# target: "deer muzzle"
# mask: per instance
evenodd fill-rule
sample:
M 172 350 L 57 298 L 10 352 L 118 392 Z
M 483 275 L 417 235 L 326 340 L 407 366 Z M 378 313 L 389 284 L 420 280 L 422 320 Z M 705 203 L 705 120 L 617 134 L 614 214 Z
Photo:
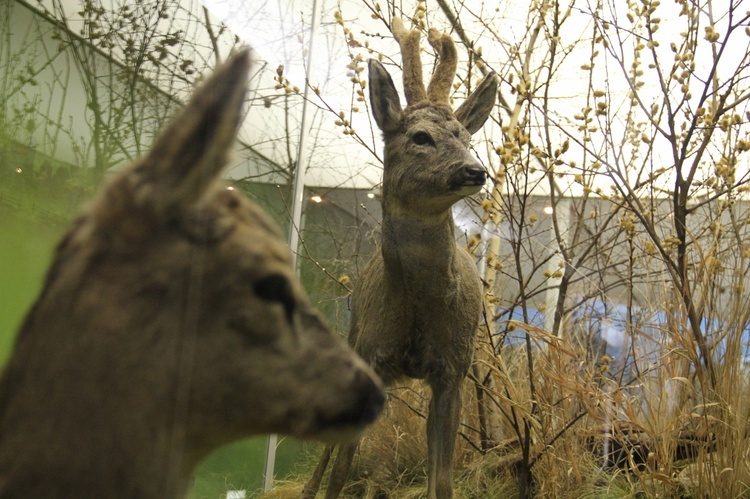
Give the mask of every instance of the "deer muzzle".
M 471 164 L 465 164 L 454 171 L 449 180 L 449 183 L 452 190 L 461 191 L 466 190 L 471 192 L 467 193 L 476 193 L 485 184 L 487 176 L 485 169 L 478 164 L 473 163 Z
M 352 400 L 345 406 L 332 410 L 330 406 L 319 409 L 316 413 L 316 426 L 318 430 L 314 435 L 317 440 L 332 443 L 354 442 L 360 437 L 363 430 L 375 421 L 382 411 L 386 401 L 384 388 L 379 378 L 368 369 L 356 372 L 348 389 L 352 396 Z

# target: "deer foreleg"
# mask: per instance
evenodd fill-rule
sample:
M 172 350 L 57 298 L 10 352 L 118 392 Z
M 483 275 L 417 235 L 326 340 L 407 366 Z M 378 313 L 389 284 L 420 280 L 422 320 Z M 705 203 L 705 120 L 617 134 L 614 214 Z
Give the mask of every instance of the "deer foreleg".
M 314 499 L 320 487 L 322 479 L 331 457 L 334 447 L 333 445 L 326 445 L 324 449 L 319 462 L 313 474 L 304 487 L 302 492 L 301 499 Z
M 459 383 L 439 381 L 430 383 L 433 391 L 427 423 L 428 457 L 428 499 L 447 499 L 452 497 L 452 482 L 451 473 L 454 450 L 459 421 L 461 400 Z
M 326 492 L 326 499 L 334 499 L 338 498 L 347 481 L 353 458 L 359 444 L 347 444 L 345 445 L 340 445 L 337 455 L 329 480 L 328 486 Z

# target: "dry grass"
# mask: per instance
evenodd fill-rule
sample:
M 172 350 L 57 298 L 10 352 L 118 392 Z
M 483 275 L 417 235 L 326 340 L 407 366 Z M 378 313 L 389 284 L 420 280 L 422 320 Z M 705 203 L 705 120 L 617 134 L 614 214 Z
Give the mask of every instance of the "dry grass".
M 481 368 L 493 378 L 485 392 L 490 410 L 486 421 L 495 447 L 480 452 L 475 384 L 467 379 L 464 392 L 464 415 L 454 463 L 455 496 L 460 498 L 519 497 L 519 469 L 531 462 L 531 490 L 527 492 L 536 497 L 563 498 L 626 497 L 746 497 L 750 490 L 750 442 L 746 436 L 749 388 L 740 373 L 722 373 L 714 401 L 696 404 L 697 388 L 676 375 L 677 363 L 668 358 L 643 379 L 638 390 L 615 385 L 603 365 L 581 366 L 575 346 L 557 339 L 534 351 L 536 401 L 529 398 L 529 379 L 525 364 L 528 358 L 523 348 L 507 351 L 492 361 L 485 350 Z M 393 390 L 387 414 L 367 433 L 356 456 L 344 497 L 409 499 L 426 496 L 426 457 L 425 418 L 430 389 L 417 382 Z M 281 485 L 267 497 L 297 497 L 319 456 L 313 455 L 308 465 L 301 468 L 299 479 Z M 530 437 L 525 458 L 518 436 L 519 423 L 526 423 Z M 606 462 L 603 450 L 621 447 L 620 454 Z M 673 389 L 676 383 L 684 392 Z

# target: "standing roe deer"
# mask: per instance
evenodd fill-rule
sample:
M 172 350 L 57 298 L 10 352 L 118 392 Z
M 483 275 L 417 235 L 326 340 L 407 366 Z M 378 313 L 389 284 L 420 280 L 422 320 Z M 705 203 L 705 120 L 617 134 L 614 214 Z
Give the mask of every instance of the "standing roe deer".
M 236 191 L 225 188 L 216 179 L 227 159 L 241 115 L 250 63 L 247 50 L 217 70 L 158 139 L 149 155 L 114 177 L 86 209 L 60 243 L 43 290 L 21 328 L 11 359 L 0 382 L 0 498 L 165 498 L 185 495 L 194 466 L 210 452 L 225 443 L 254 434 L 276 432 L 303 438 L 352 439 L 378 415 L 384 402 L 383 386 L 367 365 L 322 323 L 306 297 L 290 263 L 290 251 L 269 218 Z
M 418 30 L 407 31 L 398 17 L 393 19 L 392 31 L 401 48 L 407 106 L 402 111 L 397 91 L 388 72 L 375 59 L 369 62 L 370 98 L 375 121 L 384 134 L 385 150 L 382 202 L 383 215 L 381 247 L 365 268 L 353 293 L 349 343 L 374 369 L 388 387 L 403 377 L 425 379 L 432 391 L 427 427 L 428 453 L 428 498 L 452 497 L 451 467 L 460 414 L 460 387 L 472 361 L 474 340 L 482 306 L 481 282 L 472 257 L 456 244 L 451 206 L 462 198 L 480 191 L 486 180 L 485 170 L 468 151 L 470 136 L 482 127 L 493 107 L 497 90 L 497 77 L 490 73 L 454 114 L 449 103 L 449 93 L 457 66 L 456 48 L 450 36 L 430 28 L 428 40 L 441 58 L 426 91 L 422 79 Z M 337 497 L 345 484 L 356 448 L 355 444 L 340 447 L 326 494 L 327 499 Z M 315 497 L 333 448 L 327 447 L 317 469 L 303 491 L 303 497 Z

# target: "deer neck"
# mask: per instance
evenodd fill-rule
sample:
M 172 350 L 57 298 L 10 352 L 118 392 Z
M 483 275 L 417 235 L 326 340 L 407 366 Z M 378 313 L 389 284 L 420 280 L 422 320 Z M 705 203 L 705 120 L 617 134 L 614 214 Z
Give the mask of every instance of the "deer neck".
M 397 280 L 407 282 L 413 287 L 421 283 L 427 287 L 444 285 L 451 277 L 451 272 L 456 249 L 454 222 L 451 210 L 449 209 L 428 215 L 400 210 L 384 210 L 382 252 L 386 273 L 398 278 Z
M 131 419 L 121 418 L 114 423 L 105 419 L 98 421 L 84 417 L 81 424 L 66 424 L 64 429 L 43 427 L 28 428 L 24 422 L 12 421 L 19 434 L 2 438 L 24 438 L 26 442 L 13 442 L 8 446 L 13 454 L 0 456 L 0 496 L 22 497 L 141 497 L 145 499 L 165 497 L 186 497 L 189 487 L 189 467 L 183 462 L 174 462 L 164 449 L 169 449 L 169 435 L 144 431 L 140 427 L 145 423 L 137 415 Z M 63 431 L 75 435 L 61 437 L 56 434 Z M 130 442 L 122 443 L 128 437 Z M 116 429 L 117 435 L 111 434 Z
M 38 303 L 33 320 L 28 319 L 20 333 L 17 354 L 9 364 L 0 386 L 0 496 L 19 497 L 184 497 L 188 491 L 190 471 L 200 457 L 179 453 L 186 450 L 175 438 L 175 420 L 169 387 L 151 392 L 145 387 L 159 384 L 150 379 L 143 379 L 138 376 L 124 377 L 118 372 L 107 372 L 105 356 L 66 357 L 66 343 L 56 339 L 71 337 L 65 332 L 73 326 L 55 318 L 44 303 Z M 115 331 L 97 330 L 102 337 L 116 336 Z M 139 358 L 133 361 L 139 372 L 146 361 Z M 86 338 L 80 337 L 83 347 L 92 352 Z M 55 417 L 48 418 L 47 411 L 55 411 Z M 127 355 L 126 350 L 120 350 L 117 355 Z

